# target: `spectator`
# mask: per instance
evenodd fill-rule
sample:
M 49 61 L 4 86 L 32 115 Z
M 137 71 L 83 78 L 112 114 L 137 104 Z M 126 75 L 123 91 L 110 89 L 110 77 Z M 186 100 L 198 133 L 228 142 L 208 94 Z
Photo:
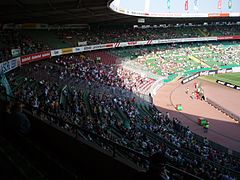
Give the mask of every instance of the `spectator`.
M 1 127 L 1 131 L 5 134 L 12 134 L 10 133 L 14 132 L 14 128 L 15 128 L 12 117 L 11 107 L 11 103 L 7 101 L 4 105 L 2 115 L 0 127 Z
M 157 180 L 166 180 L 170 179 L 170 178 L 165 167 L 166 160 L 165 157 L 164 153 L 160 152 L 158 152 L 154 154 L 150 157 L 150 165 L 149 169 L 147 173 L 150 179 Z
M 16 125 L 17 130 L 16 128 L 17 133 L 24 134 L 22 135 L 26 135 L 30 132 L 31 126 L 31 124 L 28 118 L 23 112 L 23 104 L 18 102 L 18 103 L 15 104 L 14 108 L 13 119 Z

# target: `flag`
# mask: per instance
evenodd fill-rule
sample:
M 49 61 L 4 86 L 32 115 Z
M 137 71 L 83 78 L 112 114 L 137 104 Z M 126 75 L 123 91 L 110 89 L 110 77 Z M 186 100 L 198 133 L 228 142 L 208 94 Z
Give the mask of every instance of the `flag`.
M 218 9 L 222 9 L 222 0 L 218 0 Z
M 228 3 L 228 8 L 231 9 L 232 7 L 232 0 L 229 0 Z
M 64 91 L 67 87 L 67 85 L 65 85 L 62 89 L 61 91 L 60 102 L 61 105 L 65 105 L 66 101 L 66 97 L 64 93 Z
M 188 0 L 185 0 L 185 11 L 188 11 Z
M 9 96 L 13 97 L 13 94 L 11 88 L 7 79 L 5 75 L 6 74 L 1 74 L 1 82 L 3 86 L 4 86 L 6 90 L 6 94 Z M 9 99 L 9 97 L 6 98 Z
M 169 11 L 171 7 L 171 3 L 170 0 L 167 0 L 167 7 Z
M 194 0 L 194 10 L 197 11 L 198 11 L 198 0 Z

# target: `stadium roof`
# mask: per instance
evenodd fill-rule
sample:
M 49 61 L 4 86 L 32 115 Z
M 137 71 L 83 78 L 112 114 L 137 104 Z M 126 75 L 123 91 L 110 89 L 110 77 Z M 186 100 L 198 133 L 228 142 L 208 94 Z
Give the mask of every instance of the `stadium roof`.
M 0 23 L 37 23 L 60 24 L 66 24 L 77 23 L 81 24 L 104 23 L 122 23 L 120 22 L 128 23 L 137 23 L 137 17 L 132 17 L 116 13 L 109 9 L 107 5 L 109 2 L 109 0 L 0 0 Z M 153 23 L 155 22 L 160 23 L 169 22 L 167 23 L 176 22 L 184 22 L 193 21 L 193 19 L 189 19 L 155 18 L 150 19 L 146 19 L 146 23 Z M 230 19 L 235 20 L 240 20 L 240 18 Z M 201 21 L 204 19 L 197 19 Z M 227 20 L 226 18 L 221 20 Z

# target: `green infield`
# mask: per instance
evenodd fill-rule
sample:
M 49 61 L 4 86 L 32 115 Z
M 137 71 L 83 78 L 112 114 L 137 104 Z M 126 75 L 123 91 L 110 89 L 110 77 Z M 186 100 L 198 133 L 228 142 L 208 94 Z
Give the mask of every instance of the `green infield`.
M 220 80 L 231 83 L 235 85 L 236 85 L 240 86 L 240 73 L 228 73 L 226 74 L 221 74 L 206 76 L 201 77 L 201 79 L 208 80 L 206 81 L 216 82 L 216 80 Z

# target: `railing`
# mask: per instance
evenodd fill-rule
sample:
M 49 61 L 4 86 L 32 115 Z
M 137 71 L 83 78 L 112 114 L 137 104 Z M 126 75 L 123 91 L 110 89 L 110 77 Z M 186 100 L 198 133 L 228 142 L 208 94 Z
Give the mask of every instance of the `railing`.
M 27 111 L 26 112 L 31 115 L 36 115 L 41 118 L 40 119 L 45 121 L 49 123 L 48 124 L 52 125 L 56 125 L 57 127 L 61 127 L 62 130 L 66 131 L 76 138 L 81 138 L 91 142 L 96 145 L 97 145 L 111 154 L 112 157 L 120 156 L 121 157 L 126 157 L 123 159 L 130 160 L 138 167 L 142 169 L 147 169 L 149 165 L 148 159 L 148 155 L 140 153 L 119 144 L 109 139 L 104 138 L 92 132 L 90 132 L 76 125 L 69 122 L 64 121 L 60 118 L 53 114 L 50 114 L 40 110 L 36 114 L 32 114 L 31 109 L 33 108 L 25 103 Z M 155 139 L 163 141 L 168 144 L 169 147 L 173 147 L 171 148 L 173 149 L 177 148 L 171 143 L 154 135 Z M 195 157 L 195 154 L 194 154 L 187 150 L 180 148 L 179 149 L 180 151 L 185 153 L 189 156 L 191 157 Z M 237 175 L 238 173 L 227 168 L 228 169 L 227 170 L 232 172 L 231 174 Z M 13 101 L 18 101 L 17 99 L 7 96 Z M 227 153 L 227 148 L 221 149 L 221 151 L 223 151 Z M 201 142 L 202 140 L 203 142 L 203 137 L 199 136 Z M 216 148 L 217 144 L 214 145 L 216 150 L 221 148 Z M 238 152 L 234 152 L 231 154 L 236 155 L 237 153 Z M 199 157 L 198 157 L 202 162 L 203 158 Z M 218 165 L 217 163 L 213 163 L 214 166 Z M 226 169 L 226 168 L 220 167 L 220 169 Z M 212 163 L 211 161 L 208 163 Z
M 207 102 L 211 105 L 215 107 L 217 109 L 221 111 L 230 117 L 235 120 L 239 123 L 240 123 L 240 116 L 228 110 L 214 101 L 208 98 L 206 98 Z

